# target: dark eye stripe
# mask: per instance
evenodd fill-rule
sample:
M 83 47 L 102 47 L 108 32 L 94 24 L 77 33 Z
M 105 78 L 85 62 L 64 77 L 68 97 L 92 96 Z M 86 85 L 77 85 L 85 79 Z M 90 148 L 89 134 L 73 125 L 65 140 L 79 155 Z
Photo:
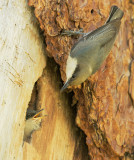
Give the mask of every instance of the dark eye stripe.
M 76 76 L 80 69 L 78 64 L 72 76 L 72 79 L 76 78 Z
M 74 72 L 74 73 L 78 72 L 80 69 L 79 65 L 78 64 Z

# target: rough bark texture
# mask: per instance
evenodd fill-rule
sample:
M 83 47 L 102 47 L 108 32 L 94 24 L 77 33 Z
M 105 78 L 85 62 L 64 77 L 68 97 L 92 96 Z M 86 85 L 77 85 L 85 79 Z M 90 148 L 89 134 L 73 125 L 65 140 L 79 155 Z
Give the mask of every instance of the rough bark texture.
M 63 29 L 70 30 L 76 30 L 83 28 L 84 32 L 88 32 L 104 24 L 105 21 L 108 16 L 111 5 L 116 5 L 124 11 L 124 15 L 119 34 L 110 54 L 98 72 L 92 76 L 85 82 L 81 86 L 73 87 L 75 97 L 78 101 L 77 106 L 78 109 L 76 121 L 78 125 L 85 133 L 87 137 L 86 142 L 88 146 L 90 156 L 94 159 L 117 159 L 124 158 L 133 159 L 134 153 L 134 59 L 134 51 L 133 47 L 134 43 L 134 5 L 133 1 L 127 0 L 119 1 L 121 0 L 105 0 L 107 1 L 91 0 L 64 0 L 29 0 L 29 5 L 35 7 L 35 14 L 38 20 L 46 38 L 47 49 L 49 56 L 54 57 L 55 61 L 60 65 L 61 77 L 65 82 L 65 66 L 67 57 L 72 46 L 78 39 L 73 37 L 61 36 L 60 33 Z

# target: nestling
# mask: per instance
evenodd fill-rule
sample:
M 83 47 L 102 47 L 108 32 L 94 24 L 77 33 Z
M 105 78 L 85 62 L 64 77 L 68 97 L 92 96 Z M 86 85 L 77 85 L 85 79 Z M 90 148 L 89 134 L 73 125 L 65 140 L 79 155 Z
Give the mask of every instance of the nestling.
M 41 124 L 41 121 L 43 117 L 40 117 L 40 114 L 43 110 L 44 109 L 37 111 L 29 109 L 28 109 L 26 115 L 26 120 L 25 124 L 24 135 L 23 139 L 24 141 L 28 141 L 31 137 L 31 135 L 33 132 L 34 131 L 39 129 Z
M 78 85 L 82 83 L 90 76 L 96 72 L 100 67 L 109 54 L 110 51 L 113 45 L 120 28 L 121 20 L 124 14 L 122 10 L 121 10 L 116 6 L 112 6 L 110 12 L 109 16 L 105 24 L 101 27 L 91 32 L 84 35 L 72 48 L 69 56 L 68 57 L 66 65 L 66 75 L 67 79 L 64 85 L 61 90 L 61 92 L 67 88 L 69 86 Z

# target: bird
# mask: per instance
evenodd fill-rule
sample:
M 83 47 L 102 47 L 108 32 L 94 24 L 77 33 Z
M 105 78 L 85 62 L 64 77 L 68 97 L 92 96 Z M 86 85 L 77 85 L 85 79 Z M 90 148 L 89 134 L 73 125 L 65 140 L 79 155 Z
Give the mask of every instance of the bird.
M 24 135 L 23 140 L 29 142 L 30 139 L 33 132 L 39 129 L 40 129 L 41 125 L 41 121 L 43 117 L 40 116 L 40 115 L 43 110 L 44 109 L 42 109 L 38 111 L 30 109 L 27 109 L 26 118 L 25 126 L 24 131 Z
M 68 86 L 75 86 L 80 84 L 84 82 L 88 77 L 92 75 L 99 70 L 100 67 L 109 54 L 110 51 L 114 43 L 120 28 L 121 22 L 122 16 L 123 18 L 124 13 L 121 9 L 116 6 L 112 6 L 107 20 L 104 25 L 93 31 L 85 34 L 84 35 L 72 48 L 66 62 L 66 77 L 67 79 L 61 90 L 62 93 Z

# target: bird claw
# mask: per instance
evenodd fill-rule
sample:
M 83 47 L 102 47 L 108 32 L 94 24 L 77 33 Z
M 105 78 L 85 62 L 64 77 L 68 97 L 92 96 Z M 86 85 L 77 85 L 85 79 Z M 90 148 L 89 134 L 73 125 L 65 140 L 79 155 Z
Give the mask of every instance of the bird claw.
M 61 35 L 65 35 L 69 36 L 82 34 L 83 35 L 86 33 L 83 33 L 83 29 L 80 29 L 79 31 L 65 30 L 62 31 Z

